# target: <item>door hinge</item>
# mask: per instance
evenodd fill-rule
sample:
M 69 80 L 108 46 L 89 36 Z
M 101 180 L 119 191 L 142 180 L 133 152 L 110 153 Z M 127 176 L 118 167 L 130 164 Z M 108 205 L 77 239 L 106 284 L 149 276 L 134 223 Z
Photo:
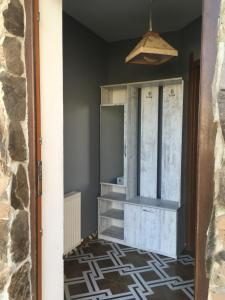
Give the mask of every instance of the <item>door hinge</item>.
M 38 161 L 37 162 L 37 195 L 38 197 L 42 196 L 42 161 L 40 160 Z

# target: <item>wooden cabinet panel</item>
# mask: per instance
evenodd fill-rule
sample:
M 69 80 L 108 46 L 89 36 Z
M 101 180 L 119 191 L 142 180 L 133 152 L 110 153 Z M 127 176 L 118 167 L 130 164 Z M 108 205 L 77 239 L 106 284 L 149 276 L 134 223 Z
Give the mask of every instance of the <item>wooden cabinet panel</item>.
M 141 212 L 141 230 L 140 234 L 141 238 L 141 248 L 142 248 L 146 250 L 150 250 L 158 252 L 160 248 L 160 210 L 158 209 L 146 207 L 142 207 Z
M 141 247 L 141 244 L 140 239 L 142 235 L 141 228 L 141 207 L 135 205 L 125 204 L 124 209 L 124 218 L 125 238 L 125 243 L 130 246 L 135 247 Z
M 160 213 L 160 252 L 171 257 L 175 257 L 176 259 L 177 253 L 177 212 L 173 211 L 165 210 L 161 210 Z
M 177 211 L 173 211 L 155 208 L 153 207 L 147 207 L 130 204 L 125 204 L 124 222 L 125 226 L 125 243 L 130 246 L 166 255 L 170 257 L 177 258 Z
M 183 247 L 183 240 L 182 235 L 184 228 L 180 213 L 182 209 L 181 192 L 181 174 L 183 111 L 183 83 L 182 78 L 167 80 L 107 86 L 102 87 L 101 112 L 101 149 L 100 153 L 101 159 L 101 198 L 111 202 L 111 204 L 99 205 L 99 233 L 105 233 L 101 236 L 107 240 L 116 241 L 134 247 L 170 256 L 175 258 L 177 254 Z M 119 185 L 117 178 L 123 176 Z
M 138 169 L 138 164 L 137 158 L 138 154 L 138 89 L 133 87 L 128 87 L 128 95 L 129 101 L 127 111 L 127 126 L 126 124 L 127 132 L 127 145 L 126 149 L 125 154 L 126 155 L 125 160 L 127 163 L 127 197 L 125 198 L 129 199 L 135 197 L 137 194 Z
M 157 190 L 157 175 L 158 143 L 158 106 L 159 88 L 157 87 L 151 86 L 142 88 L 141 107 L 141 138 L 140 161 L 140 196 L 147 197 L 156 198 Z
M 163 91 L 163 110 L 162 133 L 162 162 L 161 185 L 161 199 L 166 200 L 180 202 L 181 194 L 181 168 L 182 146 L 182 139 L 183 117 L 183 84 L 175 84 L 173 85 L 165 85 Z

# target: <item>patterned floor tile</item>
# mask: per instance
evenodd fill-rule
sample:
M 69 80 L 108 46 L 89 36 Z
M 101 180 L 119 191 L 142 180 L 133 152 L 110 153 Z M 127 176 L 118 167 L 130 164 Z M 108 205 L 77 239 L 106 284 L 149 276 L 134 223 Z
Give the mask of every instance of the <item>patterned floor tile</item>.
M 112 250 L 111 245 L 106 244 L 104 245 L 105 244 L 94 243 L 90 243 L 89 245 L 82 249 L 84 253 L 90 253 L 95 257 L 99 256 L 106 255 L 108 251 Z
M 175 291 L 171 291 L 168 287 L 164 286 L 161 286 L 153 289 L 154 294 L 150 296 L 147 297 L 147 299 L 154 300 L 189 300 L 190 298 L 181 290 Z
M 88 293 L 89 291 L 87 285 L 84 283 L 75 283 L 70 285 L 68 286 L 70 287 L 68 287 L 70 295 L 74 295 L 79 294 Z
M 166 271 L 168 275 L 168 276 L 172 277 L 173 276 L 180 276 L 185 282 L 185 280 L 189 280 L 193 279 L 194 269 L 194 265 L 189 265 L 191 264 L 185 265 L 179 262 L 170 262 L 172 263 L 168 263 L 168 268 Z
M 160 279 L 159 275 L 158 275 L 152 270 L 150 271 L 145 271 L 140 273 L 140 274 L 144 281 L 149 282 L 147 281 L 152 281 Z
M 119 294 L 129 292 L 129 285 L 130 285 L 135 283 L 130 275 L 120 275 L 119 272 L 109 272 L 111 273 L 107 273 L 104 275 L 104 279 L 98 280 L 97 279 L 97 284 L 100 290 L 104 290 L 108 289 L 112 292 L 113 296 L 115 294 Z
M 86 271 L 90 270 L 88 263 L 83 263 L 81 264 L 77 261 L 79 260 L 73 259 L 75 260 L 68 260 L 70 261 L 65 260 L 64 265 L 64 272 L 65 276 L 67 279 L 79 277 L 83 276 L 83 272 Z
M 98 263 L 98 267 L 99 265 L 100 269 L 112 267 L 116 266 L 115 265 L 112 261 L 111 259 L 102 259 L 104 260 L 99 260 Z
M 72 254 L 66 258 L 64 263 L 65 269 L 64 273 L 65 281 L 65 300 L 73 300 L 77 299 L 90 300 L 105 300 L 103 299 L 118 300 L 149 300 L 165 300 L 169 299 L 178 300 L 194 299 L 194 259 L 187 253 L 179 257 L 178 260 L 117 244 L 100 240 L 89 242 L 86 246 L 75 250 Z
M 151 259 L 148 254 L 142 254 L 138 253 L 138 251 L 134 251 L 127 253 L 126 256 L 121 258 L 121 260 L 123 263 L 124 264 L 131 264 L 135 267 L 147 266 L 148 264 L 147 262 L 151 260 Z

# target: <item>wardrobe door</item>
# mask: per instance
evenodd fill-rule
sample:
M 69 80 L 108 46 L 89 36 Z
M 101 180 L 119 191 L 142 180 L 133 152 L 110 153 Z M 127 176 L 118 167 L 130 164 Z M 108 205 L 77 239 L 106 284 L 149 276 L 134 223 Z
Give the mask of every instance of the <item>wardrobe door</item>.
M 177 252 L 177 213 L 176 211 L 162 210 L 160 212 L 160 222 L 161 226 L 160 231 L 160 252 L 170 257 L 176 258 Z
M 125 204 L 124 207 L 124 221 L 125 239 L 125 243 L 130 246 L 140 248 L 141 246 L 140 240 L 143 233 L 142 234 L 141 227 L 141 207 L 136 205 Z
M 163 100 L 162 135 L 162 156 L 161 167 L 162 165 L 161 174 L 161 198 L 164 200 L 168 200 L 175 201 L 180 203 L 181 193 L 181 171 L 182 149 L 182 139 L 183 117 L 183 84 L 178 84 L 168 85 L 164 86 L 163 91 Z
M 160 210 L 156 208 L 146 207 L 142 207 L 141 212 L 141 248 L 147 250 L 158 252 L 160 249 Z
M 140 196 L 147 197 L 156 198 L 157 190 L 157 178 L 158 140 L 158 106 L 159 88 L 152 86 L 142 88 L 141 107 L 141 138 L 140 161 Z

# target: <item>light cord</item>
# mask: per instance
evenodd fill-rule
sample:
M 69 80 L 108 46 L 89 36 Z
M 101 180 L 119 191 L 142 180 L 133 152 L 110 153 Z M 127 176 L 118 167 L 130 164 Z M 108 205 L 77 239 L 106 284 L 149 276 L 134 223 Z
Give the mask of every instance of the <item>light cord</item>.
M 149 31 L 153 31 L 152 20 L 152 2 L 154 1 L 150 0 L 150 6 L 149 21 Z

